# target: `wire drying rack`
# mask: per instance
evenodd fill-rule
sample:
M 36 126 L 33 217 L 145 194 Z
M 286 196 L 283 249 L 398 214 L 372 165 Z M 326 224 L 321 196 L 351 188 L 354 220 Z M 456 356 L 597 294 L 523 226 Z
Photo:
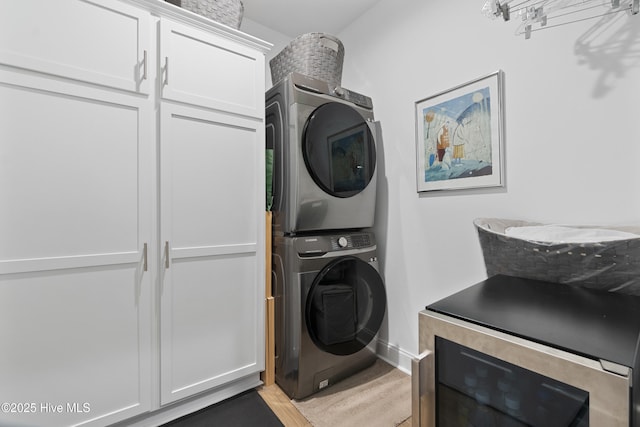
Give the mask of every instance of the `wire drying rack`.
M 490 18 L 502 17 L 503 21 L 509 21 L 513 18 L 520 18 L 521 23 L 516 31 L 516 35 L 524 35 L 526 40 L 531 37 L 532 32 L 597 18 L 611 14 L 624 13 L 631 15 L 637 15 L 640 11 L 640 0 L 487 0 L 481 11 Z

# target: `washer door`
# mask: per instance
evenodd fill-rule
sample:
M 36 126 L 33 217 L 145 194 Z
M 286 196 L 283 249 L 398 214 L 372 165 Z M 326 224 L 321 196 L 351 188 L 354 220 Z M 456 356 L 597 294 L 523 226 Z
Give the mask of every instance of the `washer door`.
M 306 326 L 312 340 L 321 350 L 338 355 L 347 355 L 355 353 L 368 345 L 378 332 L 384 316 L 386 305 L 386 295 L 382 278 L 372 266 L 358 258 L 349 256 L 340 258 L 327 265 L 316 277 L 309 291 L 306 303 Z
M 306 166 L 315 183 L 327 193 L 334 196 L 344 198 L 354 196 L 367 187 L 374 174 L 376 162 L 376 154 L 374 138 L 364 118 L 354 109 L 344 104 L 334 102 L 330 102 L 319 107 L 311 114 L 305 125 L 302 144 L 303 155 Z

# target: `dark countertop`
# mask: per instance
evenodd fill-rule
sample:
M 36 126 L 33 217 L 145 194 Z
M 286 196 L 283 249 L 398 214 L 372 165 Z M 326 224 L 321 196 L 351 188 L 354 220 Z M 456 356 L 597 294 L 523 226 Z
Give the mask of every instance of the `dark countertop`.
M 464 320 L 594 359 L 602 359 L 633 368 L 637 355 L 640 332 L 640 297 L 532 280 L 499 275 L 495 276 L 427 306 L 428 310 L 442 313 Z

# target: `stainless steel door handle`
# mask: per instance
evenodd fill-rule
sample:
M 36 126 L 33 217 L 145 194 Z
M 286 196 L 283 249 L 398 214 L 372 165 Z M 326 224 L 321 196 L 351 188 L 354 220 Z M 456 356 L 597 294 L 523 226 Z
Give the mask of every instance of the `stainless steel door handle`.
M 147 243 L 144 243 L 143 248 L 143 271 L 146 272 L 148 271 L 148 248 Z
M 168 57 L 165 57 L 165 78 L 164 85 L 168 85 L 169 81 L 168 63 Z
M 169 243 L 167 240 L 165 243 L 165 251 L 164 249 L 165 257 L 165 268 L 168 269 L 170 268 L 169 253 Z
M 142 80 L 146 80 L 148 76 L 147 72 L 148 68 L 148 55 L 146 50 L 144 50 L 143 55 L 143 73 Z

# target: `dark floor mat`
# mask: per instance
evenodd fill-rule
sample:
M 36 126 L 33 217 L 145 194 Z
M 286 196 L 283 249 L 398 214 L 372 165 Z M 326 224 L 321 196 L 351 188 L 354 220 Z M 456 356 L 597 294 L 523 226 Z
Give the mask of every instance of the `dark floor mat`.
M 266 427 L 285 427 L 260 396 L 255 389 L 249 391 L 233 397 L 163 425 L 162 427 L 251 427 L 257 426 Z

